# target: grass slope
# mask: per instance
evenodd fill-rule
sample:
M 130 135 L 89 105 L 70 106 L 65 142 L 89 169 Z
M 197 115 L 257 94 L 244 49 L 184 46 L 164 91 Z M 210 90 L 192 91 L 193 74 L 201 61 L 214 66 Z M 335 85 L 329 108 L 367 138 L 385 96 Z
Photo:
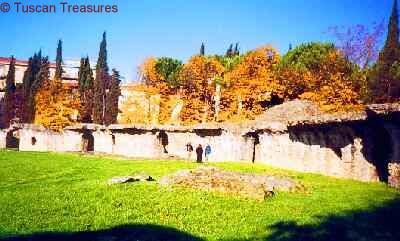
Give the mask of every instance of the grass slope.
M 400 193 L 381 183 L 372 184 L 280 170 L 261 165 L 230 163 L 216 163 L 210 164 L 224 169 L 247 172 L 268 173 L 291 176 L 305 184 L 309 191 L 301 194 L 279 193 L 272 199 L 262 202 L 218 194 L 184 190 L 170 190 L 159 187 L 156 182 L 127 184 L 108 186 L 106 183 L 109 178 L 145 172 L 157 179 L 180 169 L 195 168 L 199 164 L 180 161 L 138 161 L 66 154 L 19 152 L 0 150 L 0 240 L 273 240 L 288 241 L 303 240 L 400 240 L 399 229 L 396 225 L 400 220 Z

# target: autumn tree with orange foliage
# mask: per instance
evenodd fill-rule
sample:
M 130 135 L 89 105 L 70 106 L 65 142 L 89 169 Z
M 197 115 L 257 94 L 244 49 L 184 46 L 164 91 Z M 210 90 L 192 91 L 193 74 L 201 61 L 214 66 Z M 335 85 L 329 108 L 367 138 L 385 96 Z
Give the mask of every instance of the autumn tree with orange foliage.
M 35 106 L 36 106 L 34 124 L 40 124 L 52 130 L 56 131 L 60 131 L 65 127 L 72 124 L 76 123 L 77 115 L 78 111 L 80 107 L 79 94 L 74 92 L 69 88 L 63 85 L 60 80 L 51 80 L 47 78 L 43 82 L 41 87 L 35 97 Z
M 223 87 L 221 102 L 221 120 L 228 120 L 233 118 L 238 120 L 249 119 L 253 119 L 258 115 L 262 113 L 264 109 L 262 103 L 265 102 L 269 102 L 273 96 L 282 96 L 283 88 L 276 80 L 274 71 L 279 63 L 280 57 L 277 51 L 268 45 L 256 49 L 247 53 L 236 67 L 232 71 L 225 73 L 223 80 Z
M 178 100 L 184 103 L 183 108 L 180 113 L 180 119 L 185 124 L 192 124 L 217 121 L 240 121 L 254 119 L 270 106 L 294 99 L 312 100 L 320 105 L 322 109 L 329 112 L 342 111 L 361 107 L 363 99 L 368 93 L 365 73 L 355 64 L 346 59 L 343 54 L 331 44 L 315 43 L 307 43 L 292 49 L 282 58 L 273 47 L 267 45 L 241 55 L 229 56 L 209 56 L 195 55 L 176 72 L 167 71 L 172 66 L 178 66 L 179 62 L 169 58 L 148 58 L 140 67 L 144 90 L 148 96 L 160 94 L 160 123 L 167 123 L 174 105 Z M 167 64 L 160 68 L 160 62 Z M 180 79 L 175 79 L 178 73 Z M 172 82 L 170 76 L 175 77 Z
M 215 96 L 216 81 L 217 76 L 221 76 L 224 71 L 224 67 L 215 57 L 207 57 L 199 55 L 195 55 L 184 65 L 180 74 L 182 85 L 184 105 L 180 117 L 184 124 L 191 124 L 209 121 L 213 121 L 215 117 L 214 115 L 213 100 L 214 94 Z
M 284 95 L 285 99 L 292 99 L 297 98 L 314 101 L 319 104 L 323 111 L 334 112 L 345 111 L 361 107 L 363 95 L 367 94 L 367 84 L 366 79 L 357 65 L 347 60 L 340 51 L 335 48 L 332 44 L 314 43 L 310 43 L 301 45 L 287 53 L 284 57 L 277 75 L 280 82 L 285 88 Z
M 138 70 L 140 78 L 144 85 L 139 85 L 134 88 L 138 91 L 142 91 L 146 93 L 145 97 L 150 100 L 152 96 L 160 95 L 160 108 L 158 118 L 158 122 L 163 124 L 168 122 L 171 110 L 171 106 L 168 102 L 169 100 L 169 96 L 175 93 L 176 89 L 169 86 L 167 82 L 163 77 L 157 70 L 156 66 L 158 62 L 155 57 L 148 58 L 140 65 Z M 151 122 L 152 117 L 148 116 L 145 122 L 147 123 Z M 151 115 L 151 111 L 148 111 L 149 115 Z

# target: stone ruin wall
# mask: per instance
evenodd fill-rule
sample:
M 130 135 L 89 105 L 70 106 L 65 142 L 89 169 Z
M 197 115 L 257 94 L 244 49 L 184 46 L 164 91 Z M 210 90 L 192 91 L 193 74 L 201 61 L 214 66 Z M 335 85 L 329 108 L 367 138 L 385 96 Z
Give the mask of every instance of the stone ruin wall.
M 195 149 L 199 143 L 203 145 L 210 144 L 212 148 L 212 153 L 209 159 L 210 162 L 217 162 L 228 161 L 249 163 L 254 162 L 297 171 L 315 173 L 331 176 L 349 178 L 364 181 L 375 181 L 379 180 L 381 170 L 377 166 L 373 151 L 374 149 L 383 147 L 388 144 L 380 141 L 378 137 L 373 134 L 376 127 L 364 124 L 353 124 L 339 123 L 328 127 L 312 126 L 305 127 L 303 126 L 289 127 L 287 131 L 281 132 L 273 132 L 266 130 L 249 130 L 242 132 L 236 130 L 220 128 L 211 129 L 203 128 L 193 129 L 165 128 L 161 127 L 152 129 L 130 128 L 121 127 L 116 129 L 100 127 L 89 130 L 94 139 L 94 152 L 126 156 L 134 158 L 163 159 L 167 157 L 177 159 L 187 159 L 186 144 L 190 142 Z M 28 125 L 17 131 L 20 139 L 19 150 L 24 151 L 39 151 L 78 152 L 82 151 L 82 129 L 69 129 L 59 133 Z M 389 135 L 391 148 L 390 155 L 384 160 L 390 163 L 400 163 L 400 126 L 391 122 L 386 122 L 382 125 Z M 0 148 L 5 148 L 6 133 L 3 129 L 0 133 Z M 166 154 L 159 136 L 162 131 L 167 137 Z M 194 151 L 190 159 L 195 160 L 196 156 Z M 35 137 L 36 143 L 32 144 L 32 137 Z M 398 170 L 392 172 L 398 174 Z
M 185 160 L 188 156 L 186 149 L 186 144 L 190 142 L 194 149 L 200 144 L 205 148 L 208 143 L 212 148 L 212 152 L 209 158 L 209 161 L 214 162 L 232 161 L 239 162 L 247 162 L 252 160 L 253 141 L 248 138 L 244 138 L 238 133 L 234 133 L 223 130 L 215 130 L 209 131 L 181 132 L 167 132 L 169 145 L 167 146 L 168 154 Z M 191 156 L 192 161 L 196 159 L 195 150 Z
M 7 132 L 4 130 L 0 130 L 0 149 L 2 149 L 6 148 L 6 138 Z
M 222 130 L 177 131 L 173 130 L 162 131 L 158 130 L 128 130 L 93 131 L 94 140 L 94 152 L 119 155 L 136 158 L 147 158 L 151 159 L 164 158 L 188 159 L 188 154 L 186 150 L 187 143 L 191 143 L 195 150 L 199 143 L 204 147 L 209 143 L 212 148 L 212 153 L 208 161 L 216 162 L 229 161 L 234 161 L 247 162 L 252 160 L 252 153 L 254 142 L 251 138 L 242 138 L 239 133 L 233 133 Z M 164 132 L 168 143 L 165 147 L 167 153 L 165 153 L 160 136 L 160 132 Z M 191 156 L 191 160 L 197 159 L 194 151 Z
M 365 181 L 377 181 L 378 177 L 375 166 L 369 161 L 365 157 L 363 153 L 363 141 L 355 135 L 354 130 L 348 127 L 340 127 L 332 129 L 329 133 L 319 130 L 309 130 L 285 133 L 278 135 L 263 132 L 260 136 L 260 153 L 258 162 L 282 168 L 303 172 L 316 173 L 331 176 L 348 178 Z M 329 147 L 329 142 L 336 146 Z
M 19 151 L 34 151 L 43 152 L 47 151 L 64 152 L 75 152 L 81 150 L 82 141 L 81 134 L 76 132 L 70 131 L 64 131 L 63 133 L 59 133 L 44 129 L 45 128 L 23 128 L 18 130 L 19 134 Z
M 112 134 L 115 136 L 115 143 L 113 146 L 112 152 L 107 152 L 110 154 L 122 155 L 125 156 L 139 158 L 148 158 L 152 159 L 159 158 L 161 153 L 161 146 L 155 134 L 151 132 L 145 131 L 147 132 L 132 133 L 116 132 Z M 111 137 L 108 138 L 112 140 L 112 135 Z M 96 152 L 96 146 L 95 149 Z

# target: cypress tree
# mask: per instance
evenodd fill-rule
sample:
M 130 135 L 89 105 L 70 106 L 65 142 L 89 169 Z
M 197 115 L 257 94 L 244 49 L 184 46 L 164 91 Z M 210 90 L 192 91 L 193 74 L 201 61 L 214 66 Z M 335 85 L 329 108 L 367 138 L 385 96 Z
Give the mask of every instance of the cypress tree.
M 29 95 L 28 104 L 27 102 L 28 107 L 27 111 L 29 112 L 28 115 L 28 120 L 31 124 L 34 121 L 35 117 L 35 109 L 36 111 L 35 102 L 35 96 L 46 81 L 49 81 L 50 74 L 49 69 L 49 64 L 48 57 L 44 57 L 44 58 L 41 57 L 41 53 L 39 51 L 38 57 L 39 59 L 40 56 L 40 60 L 38 59 L 39 65 L 34 67 L 37 68 L 38 66 L 38 71 L 31 86 Z
M 35 81 L 36 76 L 40 69 L 41 64 L 42 60 L 41 51 L 38 51 L 40 52 L 34 54 L 29 60 L 27 69 L 25 70 L 23 79 L 22 96 L 22 104 L 20 113 L 21 115 L 21 121 L 25 123 L 30 123 L 34 120 L 33 119 L 34 112 L 32 112 L 34 107 L 33 105 L 34 103 L 34 97 L 31 90 L 32 86 Z
M 93 88 L 93 122 L 99 124 L 104 124 L 105 106 L 106 90 L 108 86 L 109 78 L 107 61 L 106 38 L 106 32 L 103 33 L 103 38 L 100 44 L 100 47 L 98 59 L 96 66 L 96 75 Z
M 81 89 L 83 81 L 82 82 L 83 77 L 82 77 L 83 75 L 85 63 L 85 58 L 81 58 L 80 61 L 80 66 L 78 72 L 78 85 L 79 89 Z
M 236 43 L 235 46 L 233 53 L 234 56 L 239 55 L 240 55 L 239 47 L 239 43 Z
M 88 123 L 92 122 L 93 100 L 93 74 L 88 57 L 81 59 L 81 63 L 78 76 L 78 81 L 80 96 L 81 104 L 81 108 L 80 113 L 82 123 L 83 122 Z
M 8 73 L 7 75 L 6 82 L 4 101 L 3 125 L 7 128 L 9 127 L 10 123 L 15 117 L 15 107 L 16 109 L 15 102 L 16 87 L 15 84 L 15 57 L 11 56 Z
M 28 101 L 29 97 L 30 91 L 31 86 L 34 80 L 33 67 L 33 57 L 30 57 L 29 59 L 27 68 L 24 73 L 22 87 L 22 99 L 20 115 L 20 119 L 22 123 L 28 123 L 29 121 Z
M 56 57 L 56 66 L 55 75 L 55 79 L 61 80 L 62 78 L 63 71 L 62 64 L 63 60 L 62 59 L 62 42 L 60 39 L 58 42 Z
M 200 51 L 200 55 L 203 56 L 205 55 L 205 46 L 203 42 L 201 45 Z
M 380 52 L 379 57 L 377 64 L 377 79 L 378 85 L 374 91 L 375 96 L 381 101 L 387 101 L 396 98 L 400 97 L 400 84 L 399 80 L 393 70 L 394 65 L 397 64 L 400 59 L 399 27 L 398 11 L 397 0 L 395 0 L 393 6 L 388 28 L 388 33 L 386 41 L 383 50 Z
M 44 82 L 48 80 L 49 80 L 50 75 L 49 68 L 49 64 L 48 57 L 45 57 L 41 59 L 39 70 L 35 76 L 34 82 L 32 83 L 31 88 L 31 94 L 34 94 L 31 96 L 34 96 L 37 92 L 43 85 Z
M 121 81 L 119 72 L 115 69 L 112 70 L 112 75 L 110 80 L 109 91 L 107 94 L 106 111 L 106 115 L 105 124 L 108 125 L 113 124 L 117 122 L 118 110 L 118 101 L 120 94 L 121 96 L 120 83 Z
M 233 55 L 233 44 L 230 44 L 230 45 L 226 52 L 226 57 L 232 57 Z

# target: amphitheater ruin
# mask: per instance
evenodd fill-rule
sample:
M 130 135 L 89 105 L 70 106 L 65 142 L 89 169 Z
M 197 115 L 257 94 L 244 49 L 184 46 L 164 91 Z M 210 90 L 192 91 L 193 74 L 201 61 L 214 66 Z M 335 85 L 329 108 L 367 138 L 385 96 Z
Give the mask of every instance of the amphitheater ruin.
M 90 124 L 81 124 L 67 127 L 61 132 L 54 132 L 37 125 L 27 124 L 16 124 L 5 130 L 0 130 L 0 148 L 16 148 L 21 151 L 87 152 L 102 153 L 144 159 L 189 159 L 186 146 L 189 142 L 195 147 L 199 144 L 212 146 L 212 150 L 208 162 L 222 162 L 226 161 L 263 164 L 286 169 L 365 181 L 387 181 L 394 185 L 398 185 L 400 178 L 400 105 L 394 104 L 370 105 L 363 111 L 357 111 L 340 114 L 324 114 L 314 104 L 302 101 L 292 101 L 269 109 L 258 119 L 244 123 L 232 124 L 223 123 L 182 126 L 115 125 L 105 126 Z

